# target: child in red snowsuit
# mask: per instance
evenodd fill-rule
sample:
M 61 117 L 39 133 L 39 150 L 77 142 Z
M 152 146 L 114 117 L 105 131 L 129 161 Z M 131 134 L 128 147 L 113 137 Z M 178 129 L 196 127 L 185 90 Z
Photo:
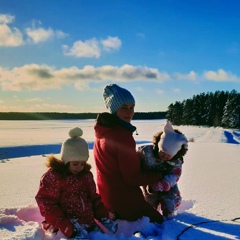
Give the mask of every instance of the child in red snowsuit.
M 69 134 L 70 138 L 63 142 L 61 150 L 61 158 L 59 159 L 54 156 L 53 155 L 47 158 L 47 163 L 48 171 L 41 177 L 39 189 L 35 197 L 41 214 L 45 219 L 43 226 L 44 230 L 51 229 L 56 232 L 60 230 L 66 237 L 71 238 L 76 236 L 80 239 L 88 239 L 88 233 L 96 228 L 94 219 L 98 220 L 112 232 L 116 232 L 117 228 L 117 224 L 108 218 L 110 214 L 103 204 L 100 196 L 96 191 L 96 185 L 94 181 L 93 175 L 90 171 L 91 167 L 87 162 L 89 156 L 89 152 L 87 143 L 81 136 L 83 132 L 80 128 L 75 128 L 70 130 Z

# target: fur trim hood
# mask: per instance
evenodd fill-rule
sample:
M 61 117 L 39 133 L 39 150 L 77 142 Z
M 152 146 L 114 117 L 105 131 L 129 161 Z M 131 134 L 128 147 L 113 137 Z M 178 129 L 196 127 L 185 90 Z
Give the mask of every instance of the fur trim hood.
M 48 168 L 52 168 L 52 170 L 56 172 L 62 176 L 63 177 L 68 176 L 66 175 L 71 175 L 71 174 L 68 169 L 69 163 L 66 166 L 63 162 L 63 161 L 57 158 L 54 155 L 50 155 L 52 156 L 47 157 L 46 165 Z M 91 165 L 90 164 L 86 162 L 83 171 L 80 173 L 79 174 L 89 171 L 90 171 L 91 167 Z

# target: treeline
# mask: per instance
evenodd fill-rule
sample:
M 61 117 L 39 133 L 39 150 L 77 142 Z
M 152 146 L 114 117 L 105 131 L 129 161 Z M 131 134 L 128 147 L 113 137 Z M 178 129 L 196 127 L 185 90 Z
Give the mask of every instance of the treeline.
M 99 113 L 69 113 L 49 112 L 0 112 L 0 120 L 51 120 L 76 119 L 96 119 L 98 114 Z M 137 120 L 146 119 L 161 119 L 166 118 L 166 112 L 136 112 L 133 119 Z
M 210 92 L 206 93 L 202 93 L 198 95 L 195 95 L 190 99 L 185 100 L 181 102 L 178 101 L 173 104 L 170 104 L 167 111 L 166 118 L 171 121 L 172 124 L 177 125 L 204 125 L 217 127 L 218 126 L 228 128 L 240 128 L 240 95 L 235 89 L 230 92 L 226 91 L 217 91 L 214 93 Z

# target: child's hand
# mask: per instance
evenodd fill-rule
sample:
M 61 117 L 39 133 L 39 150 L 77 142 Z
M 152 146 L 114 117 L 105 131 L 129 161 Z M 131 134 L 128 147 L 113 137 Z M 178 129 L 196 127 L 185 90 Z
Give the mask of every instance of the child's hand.
M 56 223 L 56 227 L 60 229 L 60 230 L 66 237 L 71 238 L 69 237 L 74 237 L 75 233 L 74 235 L 74 226 L 70 220 L 66 218 L 59 218 Z
M 54 227 L 54 226 L 50 224 L 45 220 L 44 220 L 41 225 L 42 229 L 47 232 L 51 234 L 58 234 L 56 233 L 60 230 Z
M 65 217 L 61 209 L 57 206 L 53 206 L 47 213 L 45 216 L 46 222 L 52 225 L 56 228 L 60 229 L 63 234 L 67 237 L 71 237 L 72 236 L 74 232 L 73 229 L 74 229 L 73 225 L 69 219 L 65 218 Z

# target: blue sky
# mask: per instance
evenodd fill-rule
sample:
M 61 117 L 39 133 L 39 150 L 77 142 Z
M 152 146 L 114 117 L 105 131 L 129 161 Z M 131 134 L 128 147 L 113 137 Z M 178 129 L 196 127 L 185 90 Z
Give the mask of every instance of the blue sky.
M 119 1 L 109 0 L 63 0 L 59 1 L 51 0 L 0 0 L 0 111 L 74 112 L 97 112 L 106 111 L 102 97 L 102 90 L 106 84 L 115 83 L 130 90 L 136 99 L 136 111 L 144 112 L 151 111 L 165 111 L 171 103 L 185 100 L 203 92 L 240 90 L 240 2 L 236 0 L 144 0 L 123 0 Z

